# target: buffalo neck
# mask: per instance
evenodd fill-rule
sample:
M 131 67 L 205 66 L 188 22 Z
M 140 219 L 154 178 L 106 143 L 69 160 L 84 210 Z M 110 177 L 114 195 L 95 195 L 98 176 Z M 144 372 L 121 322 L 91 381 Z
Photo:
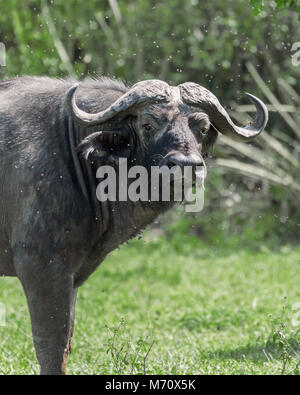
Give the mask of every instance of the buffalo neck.
M 101 208 L 100 204 L 96 197 L 96 179 L 95 175 L 96 171 L 95 166 L 88 161 L 81 157 L 78 153 L 76 149 L 80 142 L 85 138 L 88 133 L 86 128 L 83 128 L 76 125 L 74 123 L 69 117 L 68 120 L 68 138 L 72 162 L 75 173 L 76 183 L 77 188 L 89 207 L 93 219 L 97 221 L 102 219 L 103 223 L 107 215 L 103 214 Z M 107 225 L 103 224 L 101 225 L 106 229 Z

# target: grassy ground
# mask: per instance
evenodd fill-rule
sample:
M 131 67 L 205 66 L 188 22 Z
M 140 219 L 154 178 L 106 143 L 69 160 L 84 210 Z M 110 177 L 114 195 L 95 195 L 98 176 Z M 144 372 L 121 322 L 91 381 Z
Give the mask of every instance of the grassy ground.
M 255 252 L 242 248 L 217 249 L 203 245 L 195 238 L 178 237 L 168 241 L 162 238 L 150 241 L 135 241 L 113 253 L 79 291 L 73 353 L 68 359 L 68 374 L 148 373 L 153 374 L 278 374 L 282 373 L 299 374 L 300 348 L 299 344 L 300 304 L 300 248 L 282 247 L 275 251 L 265 247 Z M 0 326 L 0 374 L 25 374 L 38 373 L 31 339 L 30 326 L 25 299 L 17 279 L 0 278 L 0 300 L 6 308 L 6 326 Z

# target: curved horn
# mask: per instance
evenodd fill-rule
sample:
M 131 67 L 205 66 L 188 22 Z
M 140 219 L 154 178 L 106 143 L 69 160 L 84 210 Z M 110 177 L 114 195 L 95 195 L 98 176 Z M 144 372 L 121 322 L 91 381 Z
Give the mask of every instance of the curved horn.
M 75 93 L 79 85 L 77 84 L 71 87 L 66 94 L 66 105 L 70 115 L 72 118 L 84 126 L 94 126 L 107 121 L 117 114 L 124 111 L 137 104 L 148 102 L 159 103 L 159 102 L 168 101 L 171 94 L 171 90 L 168 84 L 159 80 L 145 80 L 147 81 L 142 81 L 136 84 L 127 92 L 119 98 L 105 110 L 94 114 L 88 113 L 78 108 L 75 99 Z
M 213 126 L 220 132 L 229 136 L 236 140 L 245 141 L 249 141 L 261 133 L 268 121 L 268 111 L 264 103 L 256 97 L 248 93 L 245 94 L 254 102 L 256 109 L 256 118 L 251 124 L 245 127 L 240 127 L 234 124 L 229 115 L 214 95 L 207 89 L 197 84 L 191 83 L 180 84 L 181 95 L 184 101 L 188 104 L 199 107 L 207 113 Z

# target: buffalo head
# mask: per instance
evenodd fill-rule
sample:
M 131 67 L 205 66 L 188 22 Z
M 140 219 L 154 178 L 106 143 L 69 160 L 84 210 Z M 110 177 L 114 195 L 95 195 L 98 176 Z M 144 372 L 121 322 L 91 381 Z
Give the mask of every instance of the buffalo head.
M 157 164 L 187 166 L 204 166 L 204 160 L 209 148 L 215 141 L 219 132 L 228 135 L 234 139 L 248 141 L 257 136 L 267 124 L 268 114 L 266 107 L 259 99 L 252 95 L 246 94 L 255 104 L 257 112 L 255 120 L 249 126 L 241 127 L 235 125 L 226 111 L 215 96 L 207 89 L 197 84 L 189 82 L 173 87 L 160 80 L 146 80 L 134 85 L 106 109 L 98 113 L 88 113 L 78 108 L 74 95 L 78 85 L 73 86 L 67 93 L 66 101 L 69 112 L 74 121 L 85 127 L 96 127 L 102 130 L 89 134 L 83 141 L 79 147 L 87 158 L 91 153 L 99 156 L 107 154 L 118 156 L 127 156 L 135 152 L 135 156 L 140 164 L 147 165 Z M 112 129 L 106 125 L 118 125 Z

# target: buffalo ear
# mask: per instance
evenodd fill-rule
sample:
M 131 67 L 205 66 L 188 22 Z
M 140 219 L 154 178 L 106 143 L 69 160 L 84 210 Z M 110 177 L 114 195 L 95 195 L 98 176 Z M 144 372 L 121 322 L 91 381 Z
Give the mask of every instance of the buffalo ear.
M 84 139 L 80 143 L 76 149 L 87 161 L 91 155 L 93 159 L 107 160 L 112 159 L 114 163 L 114 160 L 120 157 L 124 157 L 129 158 L 133 150 L 134 142 L 130 138 L 130 134 L 119 131 L 99 131 L 89 135 Z
M 102 131 L 100 131 L 91 134 L 82 140 L 76 148 L 76 151 L 83 157 L 87 160 L 88 159 L 90 155 L 95 155 L 95 153 L 97 157 L 103 157 L 107 155 L 107 152 L 104 151 L 102 147 L 101 140 L 102 135 Z

